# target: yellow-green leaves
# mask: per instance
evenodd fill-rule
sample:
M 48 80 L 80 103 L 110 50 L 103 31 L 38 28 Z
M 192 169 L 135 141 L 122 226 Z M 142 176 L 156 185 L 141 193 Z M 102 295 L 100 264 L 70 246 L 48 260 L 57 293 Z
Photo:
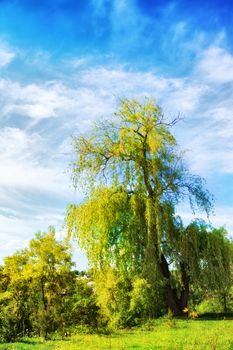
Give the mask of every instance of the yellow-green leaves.
M 87 137 L 82 136 L 74 139 L 74 147 L 76 158 L 73 170 L 73 175 L 76 185 L 82 180 L 79 184 L 86 189 L 87 200 L 79 206 L 69 206 L 66 221 L 68 228 L 68 235 L 73 234 L 77 236 L 80 244 L 87 252 L 90 259 L 99 262 L 105 260 L 117 263 L 115 258 L 125 254 L 127 244 L 136 247 L 134 254 L 138 258 L 151 249 L 157 253 L 157 261 L 160 255 L 160 244 L 164 228 L 163 222 L 166 215 L 162 209 L 164 203 L 169 203 L 173 207 L 187 194 L 190 198 L 191 203 L 208 210 L 212 206 L 207 192 L 202 188 L 202 180 L 198 177 L 193 177 L 189 175 L 176 144 L 176 141 L 170 130 L 173 122 L 169 123 L 164 117 L 160 108 L 152 99 L 145 99 L 143 103 L 136 100 L 123 99 L 113 119 L 97 124 Z M 141 202 L 140 208 L 144 208 L 139 214 L 134 211 L 134 198 Z M 140 244 L 136 243 L 135 237 L 137 233 Z M 140 234 L 137 228 L 144 226 Z M 140 254 L 136 253 L 140 249 Z
M 168 154 L 173 153 L 171 147 L 175 147 L 175 138 L 170 134 L 169 126 L 165 123 L 163 115 L 160 108 L 156 105 L 154 101 L 147 99 L 144 103 L 140 103 L 136 100 L 129 100 L 122 100 L 114 119 L 110 121 L 106 121 L 96 125 L 88 137 L 81 136 L 74 139 L 74 149 L 77 157 L 73 169 L 73 179 L 76 186 L 80 180 L 89 194 L 93 187 L 98 187 L 99 185 L 117 183 L 123 186 L 128 186 L 144 188 L 144 191 L 148 191 L 148 186 L 154 186 L 151 182 L 154 177 L 158 176 L 157 172 L 163 168 L 163 163 L 168 158 Z M 146 182 L 145 173 L 148 173 L 148 178 Z
M 124 232 L 119 232 L 124 220 L 123 216 L 125 211 L 127 214 L 127 193 L 123 191 L 120 191 L 114 188 L 100 188 L 91 195 L 89 200 L 77 207 L 75 206 L 70 206 L 68 210 L 66 222 L 69 234 L 74 233 L 78 238 L 81 247 L 85 248 L 91 261 L 96 263 L 98 261 L 110 258 L 111 252 L 111 244 L 113 245 L 114 241 L 120 240 Z
M 175 226 L 174 209 L 177 204 L 185 198 L 189 198 L 192 209 L 196 206 L 209 212 L 212 205 L 210 194 L 203 188 L 203 182 L 200 177 L 190 175 L 187 168 L 182 160 L 182 155 L 171 132 L 171 128 L 175 120 L 170 122 L 165 119 L 159 106 L 152 100 L 146 98 L 143 102 L 133 99 L 123 99 L 112 119 L 98 124 L 87 136 L 77 137 L 74 141 L 74 147 L 76 158 L 73 170 L 74 183 L 85 188 L 87 196 L 84 202 L 79 206 L 72 205 L 68 207 L 66 222 L 69 234 L 77 237 L 81 246 L 86 250 L 91 265 L 97 272 L 104 271 L 108 266 L 125 279 L 134 274 L 143 276 L 152 287 L 156 290 L 157 280 L 159 275 L 167 281 L 168 293 L 173 294 L 173 288 L 169 261 L 173 258 L 173 248 L 178 249 L 176 242 L 178 227 L 170 232 L 170 228 Z M 180 297 L 177 289 L 177 294 L 170 297 L 170 306 L 177 315 L 183 308 L 182 303 L 187 303 L 187 297 L 177 302 Z M 188 288 L 188 271 L 182 271 L 183 275 L 183 292 L 187 294 Z M 181 264 L 184 270 L 184 262 L 179 261 L 181 250 L 175 252 L 174 256 L 177 266 Z

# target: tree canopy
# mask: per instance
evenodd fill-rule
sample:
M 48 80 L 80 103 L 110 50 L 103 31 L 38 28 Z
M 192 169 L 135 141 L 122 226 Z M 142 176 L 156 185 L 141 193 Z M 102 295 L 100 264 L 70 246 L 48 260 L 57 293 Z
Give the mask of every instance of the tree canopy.
M 206 189 L 204 180 L 197 175 L 190 174 L 178 145 L 171 131 L 172 126 L 176 123 L 176 119 L 170 121 L 166 120 L 160 107 L 156 105 L 154 101 L 149 99 L 142 103 L 136 100 L 123 99 L 119 109 L 112 118 L 95 125 L 92 131 L 86 136 L 81 136 L 74 139 L 74 149 L 76 157 L 73 168 L 73 176 L 74 186 L 81 185 L 86 189 L 86 199 L 80 206 L 70 205 L 68 211 L 66 220 L 69 234 L 73 234 L 78 237 L 80 245 L 85 248 L 91 263 L 98 271 L 109 265 L 127 275 L 134 273 L 143 277 L 155 290 L 159 278 L 165 285 L 167 306 L 176 314 L 180 314 L 187 305 L 189 296 L 190 282 L 195 280 L 194 276 L 199 276 L 199 269 L 202 259 L 208 260 L 208 267 L 210 262 L 210 258 L 199 241 L 203 234 L 206 238 L 210 237 L 213 242 L 217 234 L 212 232 L 206 225 L 200 225 L 196 222 L 184 228 L 180 218 L 176 218 L 175 211 L 176 205 L 188 198 L 192 210 L 200 209 L 205 211 L 208 217 L 213 207 L 212 197 Z M 218 233 L 219 240 L 215 239 L 215 244 L 221 246 L 223 239 L 223 234 Z M 223 263 L 219 261 L 225 258 L 218 256 L 218 269 Z M 174 271 L 179 272 L 179 278 L 175 281 Z M 189 248 L 193 243 L 193 249 Z

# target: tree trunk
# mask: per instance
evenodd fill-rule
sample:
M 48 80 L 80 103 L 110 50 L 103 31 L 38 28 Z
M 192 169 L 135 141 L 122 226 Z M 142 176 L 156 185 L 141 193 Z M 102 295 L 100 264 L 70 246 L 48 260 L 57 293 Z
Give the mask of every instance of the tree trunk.
M 189 294 L 189 277 L 187 273 L 187 264 L 181 262 L 180 266 L 181 268 L 181 275 L 184 288 L 181 293 L 180 302 L 180 306 L 182 310 L 183 311 L 186 307 L 187 309 L 188 304 Z
M 176 288 L 172 288 L 171 284 L 171 280 L 170 277 L 171 277 L 168 264 L 164 254 L 161 254 L 160 264 L 160 268 L 162 276 L 165 278 L 166 284 L 165 288 L 166 294 L 166 298 L 167 306 L 172 312 L 174 316 L 179 316 L 184 315 L 184 311 L 183 310 L 187 307 L 188 303 L 189 295 L 189 279 L 186 270 L 186 266 L 183 264 L 181 267 L 182 280 L 184 287 L 183 292 L 182 290 L 180 298 L 178 298 L 178 292 Z
M 171 287 L 170 274 L 168 264 L 164 255 L 164 254 L 161 253 L 160 268 L 162 276 L 165 278 L 166 284 L 165 288 L 166 294 L 166 300 L 167 306 L 172 312 L 175 316 L 181 315 L 180 314 L 180 309 L 178 300 L 177 295 L 177 293 L 175 289 Z
M 182 311 L 188 307 L 189 293 L 189 288 L 185 288 L 181 293 L 180 303 L 180 307 L 182 310 Z
M 167 306 L 172 312 L 174 316 L 178 316 L 182 315 L 182 311 L 180 308 L 179 301 L 177 297 L 177 290 L 172 288 L 171 287 L 169 283 L 168 283 L 165 288 L 166 292 L 166 296 Z
M 167 306 L 172 312 L 176 316 L 182 315 L 186 314 L 182 311 L 188 306 L 189 290 L 189 278 L 187 274 L 187 268 L 186 264 L 182 263 L 180 264 L 182 281 L 184 288 L 179 299 L 178 295 L 178 291 L 176 288 L 172 288 L 171 281 L 171 276 L 168 263 L 165 256 L 160 250 L 160 229 L 161 225 L 159 209 L 159 205 L 157 205 L 151 194 L 147 201 L 146 215 L 147 223 L 147 240 L 143 273 L 143 275 L 148 281 L 151 285 L 155 289 L 159 271 L 165 280 L 165 294 Z M 148 188 L 148 192 L 150 195 L 150 188 Z
M 143 271 L 143 275 L 149 282 L 152 286 L 153 286 L 155 279 L 156 281 L 156 276 L 158 272 L 158 268 L 157 263 L 159 254 L 158 249 L 158 243 L 156 223 L 155 218 L 156 216 L 154 204 L 152 199 L 148 198 L 146 205 L 147 233 L 147 238 L 145 256 Z
M 41 285 L 42 299 L 43 305 L 45 312 L 47 309 L 47 302 L 45 296 L 44 285 L 43 276 L 41 279 Z
M 223 299 L 224 313 L 227 313 L 228 312 L 227 303 L 226 293 L 223 293 L 223 298 L 222 296 Z

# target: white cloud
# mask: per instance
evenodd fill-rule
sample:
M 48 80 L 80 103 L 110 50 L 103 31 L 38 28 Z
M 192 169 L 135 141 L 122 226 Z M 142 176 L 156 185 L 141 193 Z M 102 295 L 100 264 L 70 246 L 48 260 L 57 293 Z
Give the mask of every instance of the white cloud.
M 185 225 L 187 225 L 193 220 L 198 217 L 198 218 L 202 218 L 205 222 L 209 222 L 212 226 L 217 228 L 222 226 L 226 228 L 230 237 L 233 237 L 233 227 L 232 218 L 233 206 L 216 206 L 214 214 L 210 216 L 209 221 L 208 220 L 205 214 L 196 213 L 199 215 L 195 215 L 190 212 L 192 211 L 188 211 L 181 207 L 177 214 L 180 215 Z
M 9 256 L 14 253 L 18 250 L 22 249 L 27 247 L 28 243 L 28 241 L 27 239 L 11 238 L 8 237 L 8 239 L 4 240 L 1 239 L 1 246 L 0 259 L 0 263 L 1 265 L 5 257 Z M 1 219 L 0 222 L 1 224 Z
M 120 67 L 115 68 L 101 67 L 97 67 L 84 71 L 81 75 L 81 82 L 86 85 L 95 88 L 99 87 L 103 91 L 114 94 L 118 93 L 120 94 L 130 92 L 137 92 L 138 96 L 140 93 L 140 88 L 145 88 L 148 92 L 153 89 L 157 89 L 162 90 L 170 84 L 176 83 L 176 80 L 163 78 L 163 77 L 156 76 L 150 72 L 144 72 L 127 71 Z
M 14 51 L 8 47 L 8 46 L 3 43 L 0 42 L 0 68 L 4 67 L 11 63 L 13 59 L 14 59 L 16 55 L 15 51 Z
M 40 160 L 43 155 L 45 157 L 46 148 L 40 136 L 33 132 L 30 136 L 25 132 L 17 128 L 11 128 L 7 127 L 0 130 L 0 145 L 1 161 L 0 184 L 2 188 L 13 188 L 30 191 L 49 192 L 63 196 L 68 192 L 69 184 L 68 174 L 64 174 L 64 169 L 59 165 L 49 161 L 50 158 L 48 154 L 47 157 L 43 162 Z
M 16 114 L 32 118 L 32 119 L 39 120 L 58 116 L 57 115 L 57 111 L 63 107 L 65 111 L 65 106 L 69 106 L 71 102 L 67 96 L 67 92 L 65 87 L 61 84 L 53 82 L 46 82 L 43 84 L 34 84 L 22 85 L 19 83 L 8 80 L 2 79 L 0 82 L 0 86 L 1 98 L 3 106 L 1 112 L 1 116 L 6 116 Z
M 11 240 L 7 240 L 7 242 L 6 242 L 1 245 L 1 249 L 3 249 L 3 251 L 6 251 L 14 249 L 14 251 L 22 248 L 25 248 L 28 242 L 26 241 L 28 240 L 14 239 L 9 239 Z
M 92 69 L 85 71 L 81 74 L 80 81 L 90 89 L 94 90 L 99 97 L 105 98 L 105 104 L 107 99 L 113 105 L 113 101 L 123 97 L 134 97 L 140 99 L 146 97 L 152 97 L 156 99 L 156 102 L 165 107 L 165 109 L 170 114 L 175 114 L 180 111 L 183 114 L 193 112 L 197 106 L 201 97 L 207 89 L 207 86 L 201 84 L 195 80 L 191 85 L 189 79 L 167 78 L 157 75 L 152 72 L 141 72 L 127 71 L 120 67 L 117 69 L 102 67 L 100 68 Z M 110 101 L 107 98 L 112 97 Z
M 206 50 L 203 54 L 201 59 L 197 66 L 197 72 L 202 75 L 202 79 L 206 79 L 211 82 L 216 83 L 222 83 L 233 82 L 233 55 L 222 48 L 216 46 L 212 46 Z
M 87 59 L 89 58 L 84 57 L 80 57 L 78 58 L 74 58 L 68 61 L 67 63 L 71 65 L 72 68 L 76 69 L 87 64 L 89 60 Z
M 233 207 L 228 206 L 224 206 L 222 207 L 216 207 L 215 214 L 215 215 L 211 220 L 214 226 L 217 227 L 224 226 L 228 231 L 229 235 L 233 238 L 233 224 L 232 219 Z
M 0 79 L 0 99 L 2 106 L 0 113 L 0 117 L 8 118 L 14 118 L 17 116 L 27 117 L 33 120 L 34 124 L 45 119 L 56 118 L 58 117 L 69 122 L 70 118 L 74 124 L 70 126 L 73 130 L 75 120 L 79 119 L 79 126 L 81 119 L 85 123 L 96 118 L 106 111 L 111 109 L 108 103 L 113 104 L 114 96 L 108 93 L 109 91 L 103 89 L 97 92 L 93 89 L 82 84 L 80 84 L 76 87 L 71 87 L 61 82 L 46 82 L 42 84 L 33 84 L 23 85 L 19 83 L 4 79 Z
M 49 225 L 54 225 L 58 231 L 61 229 L 61 225 L 63 221 L 64 214 L 51 208 L 40 208 L 41 212 L 39 217 L 34 211 L 34 215 L 29 215 L 26 213 L 22 214 L 17 211 L 18 210 L 14 211 L 14 216 L 6 216 L 7 208 L 5 211 L 4 215 L 0 214 L 0 238 L 1 244 L 0 259 L 0 263 L 4 257 L 13 253 L 17 250 L 27 247 L 29 240 L 33 238 L 35 233 L 39 231 L 47 232 Z

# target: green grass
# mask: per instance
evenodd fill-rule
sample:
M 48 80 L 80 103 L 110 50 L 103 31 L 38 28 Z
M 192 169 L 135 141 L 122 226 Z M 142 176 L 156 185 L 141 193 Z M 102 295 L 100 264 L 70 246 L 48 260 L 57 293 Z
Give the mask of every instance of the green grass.
M 116 350 L 131 349 L 137 350 L 141 349 L 152 350 L 167 350 L 171 349 L 180 350 L 233 350 L 233 321 L 229 320 L 210 321 L 204 320 L 186 321 L 188 320 L 156 320 L 150 327 L 149 331 L 147 326 L 132 330 L 123 330 L 111 335 L 99 335 L 95 334 L 91 335 L 83 334 L 73 336 L 65 340 L 44 341 L 41 339 L 25 339 L 21 342 L 6 344 L 0 344 L 0 350 L 65 350 Z

